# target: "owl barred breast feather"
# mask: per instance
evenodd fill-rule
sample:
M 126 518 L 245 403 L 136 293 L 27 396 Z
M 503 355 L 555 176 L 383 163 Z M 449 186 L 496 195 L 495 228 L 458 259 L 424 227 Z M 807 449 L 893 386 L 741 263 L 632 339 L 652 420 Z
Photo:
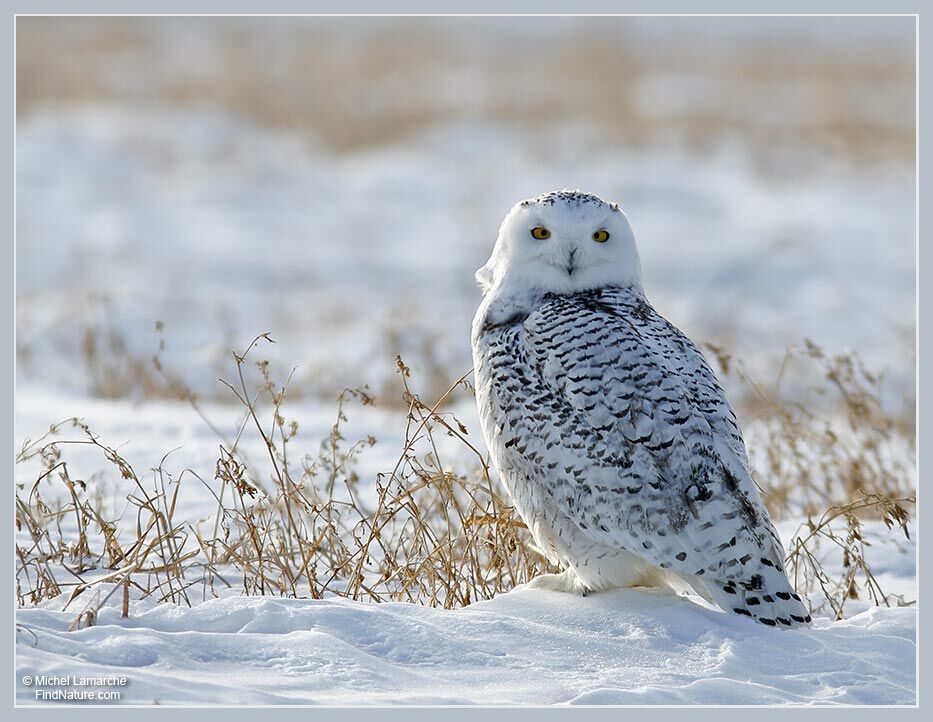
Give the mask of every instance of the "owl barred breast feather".
M 531 586 L 581 592 L 642 585 L 690 589 L 722 608 L 770 626 L 787 627 L 810 623 L 808 608 L 784 574 L 784 550 L 750 473 L 743 438 L 723 389 L 697 347 L 650 306 L 642 289 L 640 263 L 632 230 L 620 207 L 589 194 L 564 189 L 517 203 L 504 219 L 490 260 L 476 274 L 485 295 L 473 321 L 472 338 L 477 396 L 483 433 L 499 476 L 542 552 L 565 572 L 536 578 Z

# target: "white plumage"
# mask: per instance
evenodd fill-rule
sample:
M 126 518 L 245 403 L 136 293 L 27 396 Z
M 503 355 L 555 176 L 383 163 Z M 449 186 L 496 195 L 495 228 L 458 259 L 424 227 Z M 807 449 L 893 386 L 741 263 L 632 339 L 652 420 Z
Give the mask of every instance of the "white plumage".
M 474 318 L 472 336 L 477 396 L 483 432 L 494 463 L 517 508 L 544 554 L 567 571 L 538 578 L 533 585 L 582 592 L 631 585 L 689 586 L 724 609 L 746 615 L 771 626 L 793 626 L 811 621 L 805 603 L 794 591 L 783 569 L 784 551 L 749 472 L 744 442 L 733 412 L 713 372 L 696 346 L 650 306 L 642 290 L 639 258 L 629 221 L 617 205 L 578 191 L 557 191 L 518 203 L 504 219 L 490 261 L 476 273 L 485 296 Z

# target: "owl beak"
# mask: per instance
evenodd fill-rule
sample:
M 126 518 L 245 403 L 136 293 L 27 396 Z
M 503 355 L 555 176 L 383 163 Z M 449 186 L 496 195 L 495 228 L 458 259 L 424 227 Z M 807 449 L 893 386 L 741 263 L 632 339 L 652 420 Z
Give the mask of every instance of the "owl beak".
M 565 268 L 568 274 L 568 276 L 572 276 L 575 269 L 575 259 L 577 251 L 576 246 L 567 250 L 566 255 L 566 259 Z

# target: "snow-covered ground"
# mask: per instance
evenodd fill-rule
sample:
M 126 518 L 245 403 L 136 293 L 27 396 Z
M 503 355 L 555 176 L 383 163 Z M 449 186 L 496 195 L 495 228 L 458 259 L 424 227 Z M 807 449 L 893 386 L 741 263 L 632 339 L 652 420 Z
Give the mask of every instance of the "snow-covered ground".
M 517 589 L 488 601 L 449 611 L 402 603 L 369 604 L 335 600 L 301 600 L 241 597 L 209 600 L 190 609 L 167 605 L 133 604 L 129 618 L 121 619 L 119 608 L 111 605 L 100 613 L 96 627 L 66 632 L 75 615 L 42 608 L 18 613 L 17 701 L 35 701 L 36 689 L 22 684 L 23 675 L 125 676 L 121 701 L 138 703 L 315 704 L 765 704 L 786 703 L 911 704 L 915 702 L 916 609 L 870 609 L 836 624 L 821 618 L 807 631 L 769 629 L 735 616 L 701 607 L 690 600 L 650 590 L 623 590 L 582 597 L 537 590 Z
M 874 608 L 862 599 L 848 603 L 842 622 L 818 614 L 812 630 L 774 630 L 705 606 L 702 602 L 652 590 L 626 590 L 581 597 L 523 588 L 453 611 L 410 604 L 241 597 L 235 584 L 215 599 L 197 583 L 189 592 L 193 608 L 133 599 L 128 618 L 120 618 L 121 591 L 112 595 L 91 628 L 67 631 L 80 612 L 110 590 L 88 591 L 68 605 L 68 594 L 17 612 L 17 700 L 34 703 L 37 688 L 23 683 L 25 676 L 126 677 L 120 700 L 139 703 L 488 704 L 753 704 L 790 703 L 911 704 L 915 699 L 916 607 Z M 176 402 L 100 401 L 27 387 L 17 400 L 17 438 L 40 433 L 48 421 L 81 412 L 96 433 L 119 449 L 144 481 L 167 449 L 180 446 L 164 464 L 173 477 L 188 466 L 210 480 L 219 440 L 189 406 Z M 871 521 L 865 523 L 871 567 L 884 592 L 916 600 L 915 544 Z M 381 441 L 359 458 L 363 479 L 392 468 L 402 440 L 401 411 L 352 406 L 344 433 L 349 440 L 377 432 Z M 107 507 L 118 513 L 127 490 L 112 471 L 96 451 L 80 446 L 63 448 L 73 477 L 88 479 L 88 496 L 100 492 Z M 290 409 L 301 422 L 297 447 L 314 451 L 334 418 L 312 401 Z M 178 495 L 176 517 L 194 522 L 213 517 L 213 497 L 197 484 L 185 483 Z M 224 405 L 206 405 L 204 410 L 222 434 L 233 433 L 239 414 Z M 785 543 L 797 532 L 801 519 L 789 519 L 778 525 Z M 468 403 L 456 411 L 472 434 L 478 428 Z M 839 555 L 824 546 L 829 574 L 838 573 Z M 35 478 L 30 465 L 20 465 L 18 482 Z M 56 496 L 53 480 L 42 486 L 47 499 Z M 243 442 L 256 459 L 262 449 Z
M 165 323 L 166 362 L 203 393 L 218 393 L 217 370 L 233 342 L 241 346 L 266 330 L 281 344 L 269 353 L 299 368 L 294 382 L 316 393 L 363 382 L 379 385 L 401 351 L 420 378 L 430 358 L 460 373 L 469 369 L 469 323 L 480 296 L 472 274 L 489 257 L 500 220 L 515 201 L 558 187 L 578 187 L 621 202 L 636 231 L 650 300 L 690 336 L 727 345 L 762 380 L 770 383 L 787 346 L 811 338 L 831 352 L 855 348 L 873 369 L 885 370 L 899 392 L 913 387 L 912 340 L 914 325 L 914 190 L 909 171 L 877 169 L 865 176 L 831 163 L 800 178 L 771 179 L 750 167 L 739 150 L 725 148 L 700 158 L 629 148 L 586 149 L 505 129 L 446 125 L 405 144 L 337 155 L 287 131 L 270 132 L 216 110 L 143 112 L 96 105 L 75 110 L 60 109 L 30 118 L 18 127 L 17 291 L 21 375 L 65 388 L 88 389 L 81 353 L 85 328 L 114 329 L 129 352 L 146 362 L 156 349 L 155 322 Z M 489 173 L 492 156 L 508 173 Z M 555 149 L 542 158 L 539 143 L 552 143 Z
M 104 36 L 95 47 L 87 22 L 46 40 L 82 47 L 74 60 L 91 79 L 78 87 L 100 93 L 84 100 L 27 94 L 17 128 L 17 341 L 20 378 L 71 390 L 141 394 L 132 384 L 88 377 L 89 329 L 116 333 L 119 348 L 145 364 L 157 347 L 153 324 L 165 322 L 165 364 L 204 394 L 219 394 L 217 365 L 258 333 L 269 331 L 280 344 L 268 352 L 297 371 L 293 386 L 329 399 L 342 385 L 382 385 L 400 351 L 422 380 L 436 364 L 455 377 L 469 368 L 469 323 L 479 296 L 472 274 L 489 256 L 500 221 L 514 202 L 554 188 L 578 187 L 621 203 L 637 233 L 648 295 L 659 310 L 695 339 L 727 345 L 763 383 L 772 383 L 787 346 L 809 337 L 832 353 L 854 348 L 900 395 L 913 390 L 915 214 L 913 158 L 886 150 L 889 139 L 909 137 L 913 116 L 911 76 L 883 70 L 913 61 L 909 24 L 870 19 L 699 22 L 625 18 L 599 21 L 452 24 L 419 20 L 433 73 L 408 65 L 391 24 L 346 25 L 342 42 L 313 34 L 314 22 L 155 22 L 112 61 Z M 380 120 L 409 112 L 428 117 L 405 131 L 341 147 L 326 122 L 382 130 Z M 602 59 L 590 69 L 560 60 L 585 38 L 612 52 L 643 54 L 618 78 Z M 294 97 L 286 117 L 265 123 L 262 82 L 320 94 Z M 544 84 L 514 53 L 534 42 L 539 64 L 563 74 Z M 347 102 L 366 103 L 361 115 L 336 121 L 316 106 Z M 172 89 L 188 80 L 205 90 L 202 102 L 176 102 Z M 332 63 L 371 74 L 345 79 L 344 91 L 327 78 Z M 50 59 L 27 90 L 62 77 Z M 241 88 L 236 63 L 268 73 Z M 698 148 L 682 138 L 687 131 L 712 128 Z M 811 133 L 841 122 L 839 132 L 817 143 Z M 418 75 L 400 88 L 392 66 Z M 629 142 L 625 133 L 644 124 L 646 136 Z M 96 339 L 98 355 L 107 357 L 106 336 Z

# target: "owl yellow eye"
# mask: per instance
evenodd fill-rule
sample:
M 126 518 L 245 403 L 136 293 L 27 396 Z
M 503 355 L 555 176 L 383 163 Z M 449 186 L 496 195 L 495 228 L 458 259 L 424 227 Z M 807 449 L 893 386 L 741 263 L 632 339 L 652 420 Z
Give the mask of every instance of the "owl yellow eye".
M 598 230 L 593 233 L 592 237 L 594 241 L 601 243 L 605 242 L 609 239 L 610 235 L 606 230 Z
M 532 237 L 538 240 L 544 240 L 549 238 L 551 234 L 549 230 L 544 227 L 539 226 L 531 229 L 531 233 Z

